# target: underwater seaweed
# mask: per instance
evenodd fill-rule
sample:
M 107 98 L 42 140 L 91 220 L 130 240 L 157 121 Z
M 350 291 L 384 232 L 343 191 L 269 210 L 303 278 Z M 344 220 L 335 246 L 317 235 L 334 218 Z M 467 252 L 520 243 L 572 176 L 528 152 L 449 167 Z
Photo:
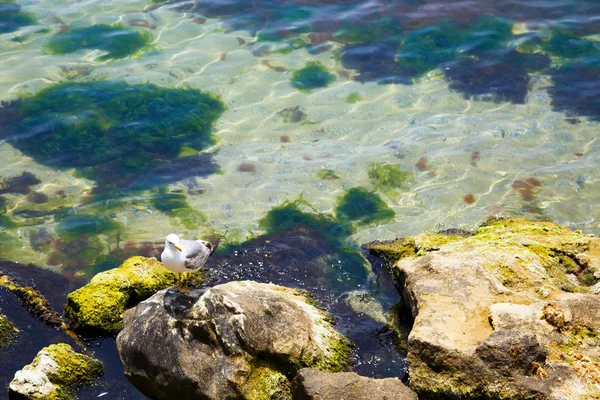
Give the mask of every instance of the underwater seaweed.
M 36 20 L 32 14 L 21 11 L 21 6 L 12 1 L 2 0 L 0 3 L 0 34 L 13 32 L 16 31 L 22 27 L 35 24 Z
M 259 227 L 266 232 L 267 235 L 273 235 L 283 231 L 289 230 L 298 225 L 303 225 L 319 232 L 333 242 L 340 243 L 353 233 L 348 226 L 338 223 L 335 218 L 326 214 L 320 213 L 300 195 L 295 201 L 286 201 L 280 205 L 273 208 L 259 221 Z
M 302 92 L 309 92 L 313 89 L 327 86 L 335 80 L 336 76 L 328 71 L 324 65 L 317 61 L 309 61 L 303 68 L 293 72 L 291 79 L 291 85 Z
M 600 58 L 597 58 L 597 66 L 589 63 L 582 62 L 565 65 L 552 71 L 551 76 L 555 85 L 548 90 L 552 98 L 552 105 L 555 111 L 565 112 L 567 116 L 576 115 L 585 116 L 596 121 L 600 121 Z
M 226 107 L 217 96 L 192 89 L 170 89 L 151 84 L 129 85 L 122 81 L 106 81 L 85 83 L 62 83 L 43 90 L 31 97 L 9 103 L 7 109 L 12 110 L 15 104 L 18 108 L 18 118 L 10 117 L 12 135 L 7 138 L 14 146 L 40 163 L 59 168 L 77 168 L 79 176 L 106 182 L 110 186 L 131 184 L 132 178 L 178 159 L 181 147 L 192 148 L 199 151 L 216 143 L 211 131 L 214 124 Z M 180 160 L 193 159 L 200 163 L 205 163 L 200 156 L 190 156 Z M 102 177 L 107 174 L 114 175 L 114 181 Z
M 101 61 L 124 58 L 133 55 L 149 44 L 152 40 L 152 35 L 148 32 L 144 30 L 134 30 L 117 26 L 111 26 L 104 24 L 82 28 L 78 28 L 54 35 L 48 40 L 44 46 L 44 50 L 51 54 L 63 54 L 72 53 L 84 49 L 96 49 L 105 51 L 108 53 L 98 58 Z
M 161 212 L 170 216 L 177 225 L 181 225 L 190 230 L 198 229 L 202 224 L 206 222 L 206 218 L 202 212 L 191 207 L 187 201 L 186 196 L 182 193 L 172 192 L 168 192 L 165 188 L 161 188 L 156 195 L 153 196 L 150 201 L 155 208 Z
M 413 179 L 413 174 L 408 171 L 403 170 L 397 165 L 385 163 L 373 163 L 368 171 L 368 175 L 374 186 L 374 190 L 376 191 L 380 189 L 398 189 L 407 190 L 407 183 Z
M 395 213 L 378 195 L 363 188 L 358 187 L 349 189 L 346 193 L 337 200 L 335 211 L 335 215 L 339 221 L 350 220 L 362 224 L 378 224 L 394 219 Z

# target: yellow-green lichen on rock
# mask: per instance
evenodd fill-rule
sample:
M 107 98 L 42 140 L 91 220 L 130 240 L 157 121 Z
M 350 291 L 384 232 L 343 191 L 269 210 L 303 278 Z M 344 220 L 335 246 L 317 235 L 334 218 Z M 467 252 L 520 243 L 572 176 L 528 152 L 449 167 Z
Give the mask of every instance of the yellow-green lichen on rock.
M 469 236 L 443 236 L 427 233 L 394 241 L 366 245 L 372 252 L 384 256 L 414 320 L 408 339 L 407 361 L 410 366 L 411 388 L 427 399 L 577 399 L 600 398 L 600 352 L 597 345 L 600 334 L 600 296 L 600 238 L 572 231 L 551 222 L 515 218 L 488 221 Z
M 74 399 L 69 390 L 76 386 L 92 382 L 103 374 L 103 366 L 101 362 L 89 356 L 75 352 L 72 347 L 66 344 L 61 343 L 51 345 L 42 349 L 36 356 L 32 363 L 16 373 L 9 386 L 9 393 L 11 398 L 28 399 L 63 400 L 70 400 Z
M 16 336 L 19 331 L 0 311 L 0 348 L 6 347 L 12 343 Z
M 422 256 L 434 251 L 453 252 L 484 251 L 498 254 L 498 258 L 486 264 L 486 268 L 507 286 L 528 286 L 529 292 L 537 297 L 541 297 L 539 280 L 543 280 L 545 289 L 552 288 L 551 292 L 556 294 L 562 291 L 586 293 L 591 286 L 600 281 L 600 239 L 593 236 L 570 230 L 551 222 L 533 221 L 522 218 L 490 220 L 471 235 L 465 237 L 435 233 L 424 233 L 416 236 L 385 242 L 375 242 L 365 245 L 369 250 L 388 259 L 392 263 L 404 258 Z
M 112 335 L 118 333 L 123 327 L 123 315 L 126 308 L 133 306 L 157 292 L 174 284 L 176 280 L 176 275 L 164 268 L 160 262 L 154 258 L 148 258 L 137 256 L 128 259 L 119 267 L 98 274 L 85 286 L 69 294 L 65 308 L 65 317 L 70 321 L 70 325 L 74 330 L 95 334 L 108 334 Z
M 57 327 L 62 326 L 63 322 L 60 316 L 54 311 L 52 309 L 47 299 L 34 287 L 24 286 L 19 284 L 9 277 L 5 275 L 0 275 L 0 286 L 18 297 L 23 305 L 37 318 L 48 325 Z
M 267 366 L 254 366 L 250 375 L 246 381 L 242 390 L 244 398 L 248 400 L 291 400 L 290 387 L 290 383 L 287 377 L 281 372 L 274 368 Z

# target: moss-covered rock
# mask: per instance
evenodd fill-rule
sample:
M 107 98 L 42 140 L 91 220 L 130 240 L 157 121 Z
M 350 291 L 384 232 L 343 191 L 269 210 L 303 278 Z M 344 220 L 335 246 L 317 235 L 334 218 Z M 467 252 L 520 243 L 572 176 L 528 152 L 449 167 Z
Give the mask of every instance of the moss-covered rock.
M 600 365 L 597 347 L 600 330 L 600 304 L 593 288 L 600 282 L 600 238 L 569 230 L 551 222 L 538 222 L 517 218 L 489 221 L 471 235 L 463 235 L 458 231 L 451 235 L 427 233 L 387 243 L 372 243 L 367 246 L 372 251 L 385 256 L 390 263 L 390 269 L 411 311 L 414 321 L 408 340 L 408 361 L 410 365 L 411 387 L 426 399 L 588 399 L 600 397 Z
M 15 338 L 19 331 L 0 311 L 0 348 L 8 346 Z
M 164 268 L 157 259 L 136 256 L 128 259 L 119 267 L 98 274 L 85 286 L 68 295 L 65 310 L 65 316 L 70 322 L 70 326 L 77 331 L 95 334 L 106 334 L 113 335 L 119 332 L 123 326 L 122 320 L 125 309 L 133 306 L 152 295 L 158 291 L 174 284 L 176 280 L 176 275 Z
M 69 391 L 76 386 L 92 382 L 103 374 L 103 366 L 101 362 L 89 356 L 75 352 L 72 347 L 66 344 L 61 343 L 51 345 L 42 349 L 31 363 L 16 373 L 9 386 L 9 398 L 21 399 L 73 400 L 74 398 Z
M 0 286 L 17 296 L 25 307 L 37 318 L 48 325 L 57 327 L 62 326 L 63 322 L 60 316 L 53 310 L 48 301 L 35 287 L 24 286 L 19 284 L 9 277 L 5 275 L 0 275 Z
M 255 366 L 243 387 L 244 398 L 248 400 L 262 400 L 267 399 L 286 400 L 291 399 L 290 388 L 290 381 L 283 373 L 274 368 L 266 366 Z

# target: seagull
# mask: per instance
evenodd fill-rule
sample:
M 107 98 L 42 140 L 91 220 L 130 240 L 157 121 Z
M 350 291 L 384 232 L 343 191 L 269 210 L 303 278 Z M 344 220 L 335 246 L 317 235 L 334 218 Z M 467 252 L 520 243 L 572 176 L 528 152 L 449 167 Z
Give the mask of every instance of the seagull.
M 179 274 L 177 289 L 184 292 L 190 291 L 187 287 L 188 282 L 187 279 L 185 288 L 181 289 L 181 274 L 185 272 L 194 272 L 203 267 L 208 259 L 218 247 L 221 239 L 219 236 L 214 242 L 199 240 L 185 240 L 181 239 L 175 234 L 169 234 L 165 240 L 165 248 L 161 255 L 161 259 L 165 268 L 171 271 Z

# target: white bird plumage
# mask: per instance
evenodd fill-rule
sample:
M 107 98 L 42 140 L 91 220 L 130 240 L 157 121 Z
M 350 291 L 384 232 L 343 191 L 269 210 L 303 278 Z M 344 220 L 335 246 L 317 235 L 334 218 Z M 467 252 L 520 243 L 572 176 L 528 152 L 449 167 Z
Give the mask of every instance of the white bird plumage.
M 194 272 L 203 267 L 208 259 L 217 248 L 220 242 L 220 236 L 213 243 L 202 240 L 185 240 L 181 239 L 175 234 L 169 234 L 165 240 L 165 248 L 161 255 L 161 260 L 164 266 L 171 271 L 180 274 L 180 279 L 183 272 Z

